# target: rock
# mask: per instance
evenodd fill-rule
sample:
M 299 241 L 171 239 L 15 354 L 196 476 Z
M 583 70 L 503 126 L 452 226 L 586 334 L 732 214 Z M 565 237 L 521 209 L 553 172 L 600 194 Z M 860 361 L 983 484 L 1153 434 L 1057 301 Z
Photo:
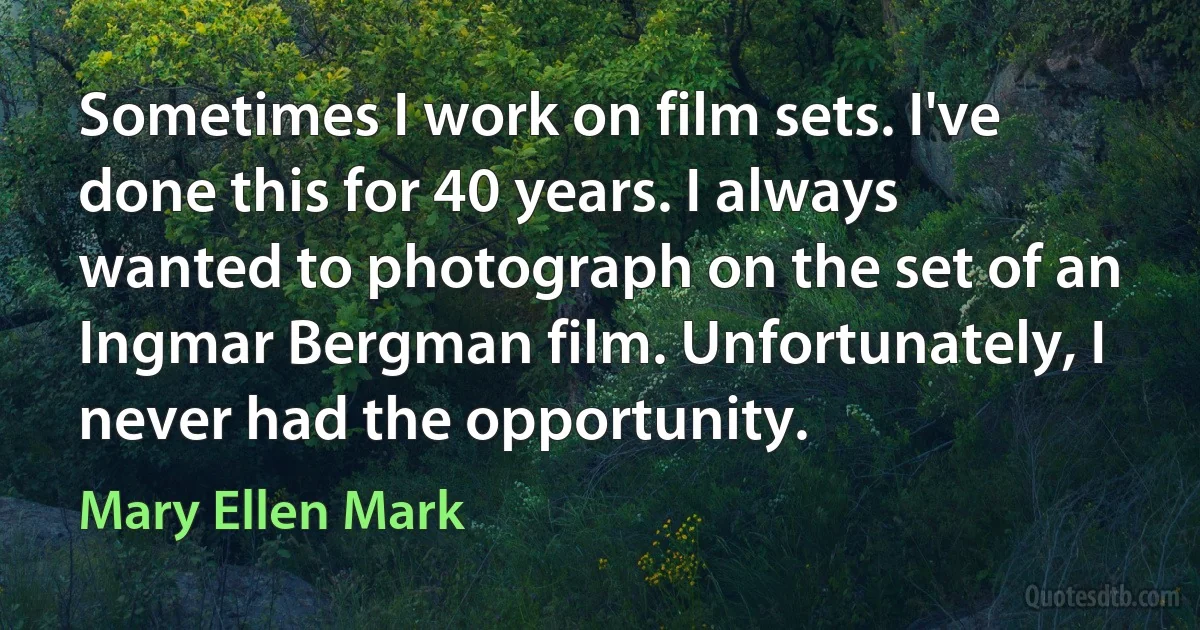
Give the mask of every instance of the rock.
M 955 179 L 952 156 L 950 150 L 950 141 L 944 139 L 939 129 L 931 126 L 922 137 L 914 137 L 911 146 L 912 158 L 918 167 L 935 185 L 949 196 L 954 197 Z
M 950 147 L 971 137 L 969 129 L 953 137 L 945 137 L 934 127 L 912 140 L 911 151 L 915 164 L 935 185 L 952 198 L 960 198 L 968 192 L 976 193 L 995 204 L 1002 205 L 1013 202 L 1022 192 L 1022 183 L 1030 180 L 1030 168 L 1053 189 L 1060 190 L 1070 181 L 1073 165 L 1094 163 L 1100 150 L 1101 138 L 1096 108 L 1101 99 L 1122 101 L 1143 98 L 1164 87 L 1166 74 L 1161 63 L 1137 59 L 1129 47 L 1117 45 L 1100 38 L 1084 37 L 1061 42 L 1040 60 L 1010 63 L 997 74 L 984 101 L 996 106 L 1003 119 L 1020 114 L 1030 114 L 1036 121 L 1042 156 L 1031 164 L 1019 164 L 1006 160 L 990 165 L 988 179 L 996 183 L 964 182 L 956 173 Z M 1013 185 L 1004 184 L 1006 177 Z
M 326 609 L 327 601 L 312 585 L 287 571 L 232 565 L 222 565 L 208 568 L 174 572 L 174 591 L 153 607 L 168 625 L 183 627 L 201 627 L 304 628 L 313 626 Z M 77 551 L 101 549 L 108 536 L 98 531 L 79 530 L 81 515 L 79 511 L 51 507 L 14 498 L 0 497 L 0 586 L 5 584 L 5 575 L 60 575 L 66 573 L 57 567 L 52 571 L 12 571 L 14 563 L 39 563 L 43 565 L 65 562 L 68 555 L 60 552 L 73 547 Z
M 94 539 L 98 532 L 79 530 L 80 512 L 46 506 L 31 502 L 8 497 L 0 497 L 0 551 L 13 553 L 18 545 L 27 550 L 39 553 L 47 548 L 60 548 L 68 546 L 71 542 Z
M 203 576 L 190 572 L 180 573 L 177 579 L 179 599 L 177 610 L 181 625 L 192 625 L 203 619 L 205 627 L 266 627 L 283 629 L 311 627 L 324 610 L 324 599 L 311 584 L 287 572 L 230 565 L 226 565 L 217 569 L 214 574 Z
M 1039 64 L 1010 64 L 996 77 L 987 100 L 997 106 L 1002 114 L 1016 110 L 1033 111 L 1046 109 L 1051 111 L 1085 104 L 1088 99 L 1098 97 L 1125 101 L 1142 95 L 1142 86 L 1132 59 L 1131 51 L 1111 44 L 1101 39 L 1091 38 L 1067 42 L 1058 46 Z

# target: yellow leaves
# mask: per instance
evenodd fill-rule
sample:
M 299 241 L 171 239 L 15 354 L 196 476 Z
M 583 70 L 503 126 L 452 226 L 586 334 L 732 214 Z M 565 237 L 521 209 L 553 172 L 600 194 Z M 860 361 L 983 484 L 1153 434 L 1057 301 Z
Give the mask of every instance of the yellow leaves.
M 103 67 L 111 63 L 114 57 L 113 51 L 106 50 L 95 54 L 94 59 L 94 63 L 99 67 Z
M 208 28 L 206 24 L 202 22 L 197 22 L 195 25 L 195 32 L 200 35 L 203 35 L 207 32 Z

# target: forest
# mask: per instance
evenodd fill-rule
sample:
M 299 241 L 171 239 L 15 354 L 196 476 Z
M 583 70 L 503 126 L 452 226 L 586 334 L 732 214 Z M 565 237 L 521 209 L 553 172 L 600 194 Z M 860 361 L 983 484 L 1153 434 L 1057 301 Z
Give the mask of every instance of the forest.
M 68 627 L 657 627 L 676 628 L 1197 627 L 1200 623 L 1200 188 L 1200 10 L 1193 0 L 5 0 L 0 16 L 0 629 Z M 391 401 L 420 419 L 429 409 L 526 408 L 724 408 L 730 397 L 792 412 L 808 439 L 771 441 L 569 439 L 505 444 L 400 432 L 399 440 L 372 440 L 360 427 L 343 440 L 246 440 L 246 428 L 230 422 L 224 440 L 122 439 L 80 439 L 80 409 L 245 407 L 251 395 L 263 406 L 312 410 L 341 401 Z M 462 503 L 463 531 L 195 531 L 179 543 L 167 532 L 129 532 L 48 547 L 12 513 L 79 508 L 83 491 L 149 501 L 196 501 L 228 488 L 266 488 L 273 502 L 334 501 L 351 491 L 434 497 L 445 487 Z M 293 364 L 280 352 L 240 361 L 170 361 L 171 333 L 270 332 L 281 346 L 296 320 L 311 322 L 313 356 L 327 335 L 395 332 L 529 336 L 530 360 L 420 362 L 346 361 Z M 906 361 L 868 365 L 830 360 L 693 362 L 709 327 L 757 336 L 769 320 L 781 335 L 850 329 L 927 338 L 951 330 L 953 352 L 983 354 L 967 335 L 1004 331 L 1028 347 L 1029 363 Z M 914 279 L 930 258 L 1020 256 L 1038 244 L 1043 259 L 1113 260 L 1064 289 L 1045 265 L 1029 285 L 1004 290 L 964 263 L 975 283 L 857 288 L 796 277 L 796 250 L 893 261 L 907 256 Z M 179 275 L 202 249 L 208 260 L 340 255 L 374 283 L 309 287 L 293 272 L 253 290 L 162 280 L 151 267 L 169 257 Z M 552 363 L 545 333 L 562 318 L 593 323 L 596 334 L 644 335 L 663 362 Z M 774 271 L 771 287 L 723 289 L 696 273 L 688 286 L 621 275 L 665 251 L 703 266 L 721 256 L 768 258 Z M 254 178 L 269 179 L 420 183 L 402 211 L 373 212 L 362 188 L 319 190 L 329 211 L 279 212 Z M 504 188 L 490 213 L 447 211 L 437 184 L 486 169 L 499 180 L 575 187 L 558 212 Z M 279 576 L 297 591 L 262 612 L 232 616 L 194 592 L 208 573 Z M 414 282 L 404 266 L 468 266 L 478 254 L 529 261 L 530 280 L 517 287 L 481 283 Z M 1167 606 L 1053 606 L 1029 593 L 1071 588 L 1160 593 Z M 158 360 L 98 363 L 79 360 L 97 330 L 129 342 L 160 330 Z M 569 114 L 584 104 L 634 104 L 639 133 L 583 135 Z M 939 104 L 993 104 L 994 136 L 920 108 L 920 93 L 936 93 Z M 679 134 L 683 90 L 723 106 L 722 133 Z M 136 213 L 100 203 L 123 181 L 182 183 Z M 243 129 L 233 105 L 309 104 L 279 112 L 274 129 Z M 470 130 L 493 120 L 441 106 L 496 104 L 507 122 L 492 135 Z M 583 212 L 584 194 L 605 195 L 624 182 L 623 211 Z M 673 211 L 635 211 L 635 187 L 653 181 L 644 193 Z M 607 284 L 570 260 L 612 260 Z M 813 133 L 838 127 L 895 129 L 866 137 Z M 189 190 L 190 181 L 226 182 L 246 172 L 245 186 Z M 212 211 L 166 211 L 195 192 Z M 1094 321 L 1104 322 L 1103 364 L 1093 362 Z M 1040 331 L 1051 361 L 1017 330 Z M 102 255 L 130 266 L 103 271 L 88 262 Z M 785 113 L 795 133 L 771 133 Z M 380 133 L 359 135 L 367 117 Z M 530 107 L 513 120 L 507 104 Z

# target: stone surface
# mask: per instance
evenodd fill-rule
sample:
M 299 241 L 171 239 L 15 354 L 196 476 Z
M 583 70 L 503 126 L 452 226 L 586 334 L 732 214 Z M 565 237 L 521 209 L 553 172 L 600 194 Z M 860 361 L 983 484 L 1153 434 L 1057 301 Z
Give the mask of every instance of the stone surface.
M 1072 165 L 1093 163 L 1100 149 L 1101 137 L 1095 106 L 1102 99 L 1123 101 L 1147 97 L 1166 82 L 1162 64 L 1149 60 L 1136 60 L 1130 49 L 1096 38 L 1085 37 L 1061 42 L 1040 60 L 1010 63 L 997 74 L 984 101 L 996 106 L 1003 119 L 1018 114 L 1029 114 L 1035 117 L 1045 145 L 1061 148 L 1057 156 L 1037 166 L 1052 188 L 1061 188 L 1069 179 Z M 966 192 L 974 192 L 999 205 L 1011 202 L 1014 191 L 998 186 L 991 189 L 978 186 L 968 189 L 956 175 L 950 146 L 972 137 L 969 129 L 953 137 L 945 137 L 938 129 L 932 128 L 912 140 L 911 153 L 916 165 L 935 185 L 952 198 L 961 198 Z
M 9 497 L 0 497 L 0 551 L 10 551 L 18 544 L 37 553 L 47 547 L 61 548 L 70 544 L 73 540 L 78 541 L 96 538 L 96 532 L 84 532 L 79 529 L 80 512 L 52 507 Z
M 222 565 L 205 569 L 175 573 L 175 593 L 170 602 L 160 602 L 155 608 L 163 611 L 164 622 L 180 627 L 242 628 L 307 628 L 316 624 L 326 605 L 326 600 L 312 585 L 285 571 L 230 565 Z M 55 562 L 64 555 L 52 553 L 74 544 L 78 550 L 86 546 L 105 544 L 106 536 L 98 531 L 83 532 L 79 528 L 81 515 L 78 511 L 51 507 L 14 498 L 0 497 L 0 553 L 17 562 Z M 4 584 L 6 569 L 0 562 L 0 584 Z
M 177 579 L 179 598 L 177 613 L 182 624 L 201 620 L 213 627 L 266 627 L 286 629 L 310 627 L 320 615 L 324 606 L 324 599 L 312 585 L 287 572 L 230 565 L 217 568 L 214 575 L 199 575 L 195 573 L 181 573 Z

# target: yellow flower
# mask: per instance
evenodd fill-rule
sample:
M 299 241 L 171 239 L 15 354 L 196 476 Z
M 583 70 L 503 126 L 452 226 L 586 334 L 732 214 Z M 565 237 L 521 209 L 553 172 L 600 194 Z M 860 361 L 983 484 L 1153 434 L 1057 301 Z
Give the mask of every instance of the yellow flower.
M 693 513 L 685 518 L 676 529 L 671 527 L 672 519 L 666 519 L 662 526 L 654 531 L 656 539 L 651 541 L 651 550 L 642 555 L 638 561 L 638 566 L 644 573 L 644 581 L 651 586 L 664 586 L 664 579 L 667 584 L 680 588 L 694 588 L 701 569 L 707 569 L 707 565 L 699 557 L 698 525 L 703 521 L 699 515 Z

